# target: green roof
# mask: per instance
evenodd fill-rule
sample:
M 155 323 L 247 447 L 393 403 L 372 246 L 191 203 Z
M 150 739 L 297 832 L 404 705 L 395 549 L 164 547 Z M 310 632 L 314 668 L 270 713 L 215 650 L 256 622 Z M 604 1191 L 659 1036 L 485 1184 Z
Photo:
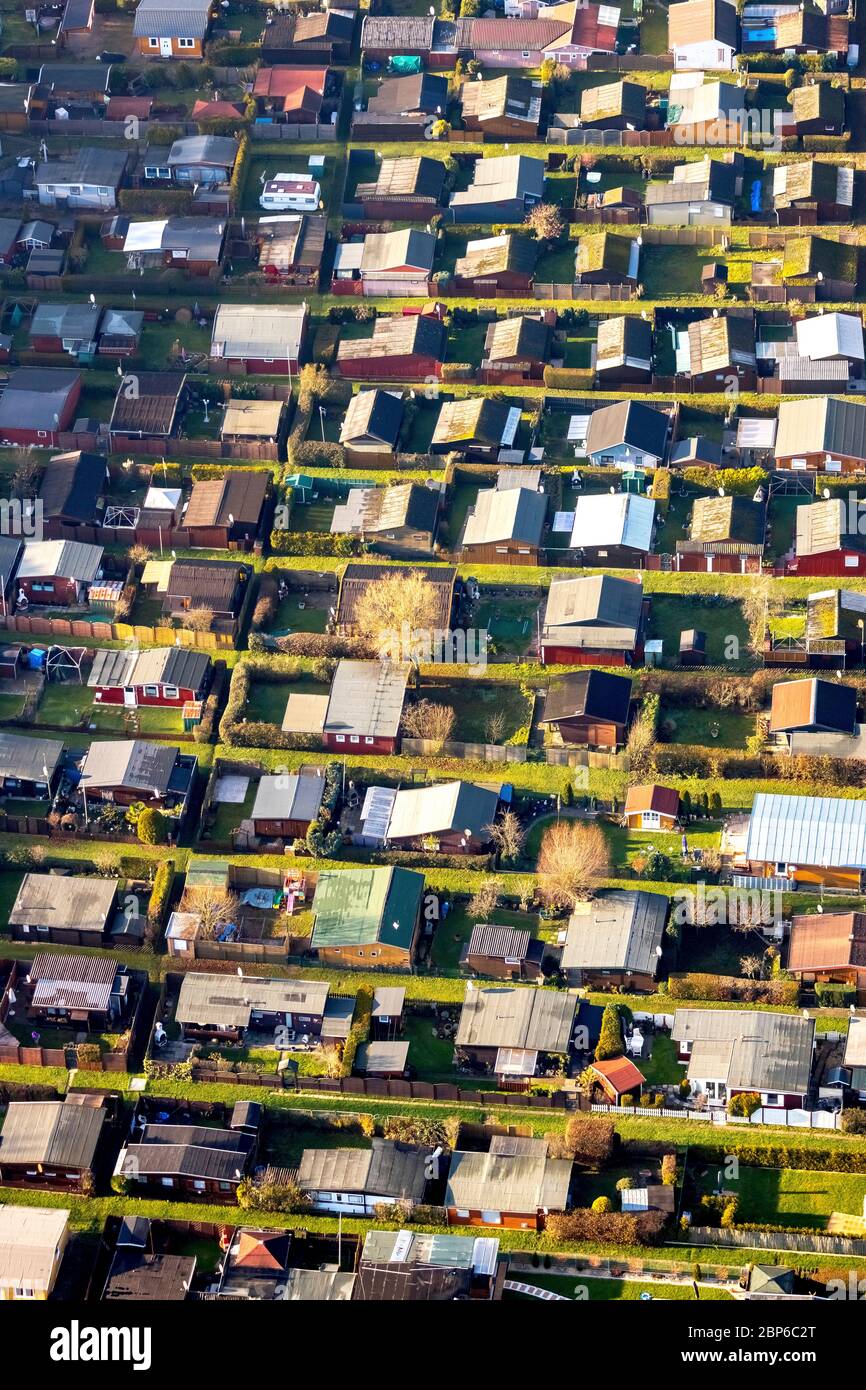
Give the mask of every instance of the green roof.
M 424 875 L 408 870 L 383 866 L 349 870 L 326 870 L 319 875 L 313 903 L 314 925 L 311 943 L 315 949 L 383 943 L 407 950 L 411 948 L 424 886 Z
M 627 274 L 630 266 L 631 251 L 634 238 L 607 232 L 603 232 L 581 236 L 578 246 L 577 265 L 577 273 L 585 273 L 604 269 L 615 273 Z
M 782 273 L 785 279 L 794 279 L 804 277 L 815 277 L 820 273 L 826 278 L 857 282 L 860 247 L 816 236 L 788 238 L 785 248 Z
M 186 888 L 200 888 L 208 886 L 224 887 L 228 884 L 230 867 L 229 862 L 225 860 L 212 860 L 191 858 L 187 870 L 185 884 Z

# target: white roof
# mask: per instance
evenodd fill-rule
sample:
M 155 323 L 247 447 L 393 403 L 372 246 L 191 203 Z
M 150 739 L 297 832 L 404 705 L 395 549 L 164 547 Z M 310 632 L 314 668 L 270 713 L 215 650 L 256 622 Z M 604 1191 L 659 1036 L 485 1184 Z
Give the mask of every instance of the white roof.
M 371 786 L 367 788 L 361 814 L 361 821 L 364 836 L 377 839 L 382 842 L 385 840 L 393 806 L 397 793 L 395 788 L 380 786 Z
M 162 247 L 162 241 L 165 230 L 168 224 L 168 218 L 163 220 L 147 221 L 130 224 L 124 244 L 124 253 L 159 251 Z
M 628 546 L 648 553 L 651 547 L 655 510 L 655 501 L 636 494 L 627 493 L 611 494 L 582 495 L 577 499 L 571 541 L 571 547 L 592 546 Z
M 796 326 L 797 347 L 800 355 L 814 361 L 841 356 L 854 361 L 864 361 L 864 338 L 862 321 L 859 315 L 837 312 L 819 314 L 797 321 Z
M 843 1063 L 846 1066 L 866 1067 L 866 1018 L 856 1017 L 850 1017 Z
M 50 1292 L 56 1256 L 69 1220 L 70 1210 L 5 1205 L 0 1207 L 0 1289 L 28 1288 L 38 1292 Z
M 773 417 L 741 417 L 738 421 L 736 443 L 738 448 L 745 449 L 771 449 L 775 443 L 777 428 L 777 419 Z
M 745 851 L 746 860 L 757 862 L 775 862 L 801 866 L 859 869 L 866 869 L 866 801 L 841 798 L 759 793 L 755 797 L 749 822 Z

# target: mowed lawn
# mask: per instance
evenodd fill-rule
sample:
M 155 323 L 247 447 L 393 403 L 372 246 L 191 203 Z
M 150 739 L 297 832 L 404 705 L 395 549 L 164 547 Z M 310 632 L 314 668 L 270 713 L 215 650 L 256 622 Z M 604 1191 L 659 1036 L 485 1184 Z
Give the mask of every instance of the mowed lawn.
M 692 1284 L 673 1284 L 591 1277 L 570 1276 L 513 1271 L 509 1273 L 509 1279 L 552 1291 L 575 1301 L 639 1301 L 645 1293 L 653 1299 L 688 1301 L 695 1301 L 695 1293 Z M 729 1300 L 732 1296 L 727 1290 L 701 1286 L 699 1292 L 700 1300 Z M 532 1295 L 514 1293 L 506 1291 L 503 1298 L 537 1301 Z
M 862 1215 L 866 1186 L 866 1175 L 808 1170 L 772 1169 L 741 1167 L 737 1180 L 722 1178 L 721 1188 L 735 1192 L 739 1197 L 737 1224 L 763 1223 L 823 1229 L 832 1211 L 858 1216 Z M 701 1192 L 709 1192 L 719 1187 L 719 1168 L 713 1164 L 702 1170 L 697 1184 Z

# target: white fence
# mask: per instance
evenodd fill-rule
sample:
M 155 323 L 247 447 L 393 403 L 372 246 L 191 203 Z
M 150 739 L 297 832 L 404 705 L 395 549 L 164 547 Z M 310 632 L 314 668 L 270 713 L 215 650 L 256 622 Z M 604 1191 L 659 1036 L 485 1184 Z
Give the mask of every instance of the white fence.
M 617 1106 L 594 1104 L 590 1107 L 593 1113 L 670 1118 L 688 1121 L 709 1122 L 720 1126 L 761 1124 L 774 1127 L 820 1129 L 839 1129 L 839 1113 L 819 1110 L 807 1111 L 800 1109 L 785 1110 L 760 1108 L 749 1117 L 728 1115 L 723 1107 L 702 1110 L 672 1109 L 657 1107 Z

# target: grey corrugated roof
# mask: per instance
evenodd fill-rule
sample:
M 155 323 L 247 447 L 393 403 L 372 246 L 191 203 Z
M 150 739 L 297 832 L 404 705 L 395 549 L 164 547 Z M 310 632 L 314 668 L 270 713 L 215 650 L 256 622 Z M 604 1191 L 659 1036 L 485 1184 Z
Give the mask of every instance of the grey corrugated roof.
M 50 778 L 63 756 L 65 746 L 61 741 L 32 738 L 0 731 L 0 777 L 40 782 L 45 780 L 45 768 Z
M 756 1010 L 677 1009 L 671 1035 L 676 1042 L 692 1042 L 688 1073 L 690 1080 L 725 1080 L 729 1090 L 754 1090 L 759 1092 L 802 1093 L 809 1088 L 816 1025 L 814 1019 L 797 1014 L 779 1014 Z
M 374 991 L 371 1014 L 371 1018 L 392 1018 L 397 1017 L 402 1013 L 404 1005 L 406 992 L 405 987 L 379 987 Z
M 550 586 L 544 618 L 544 639 L 553 642 L 562 639 L 572 645 L 578 645 L 578 638 L 588 645 L 600 645 L 600 634 L 619 630 L 621 642 L 631 648 L 634 644 L 643 606 L 643 583 L 639 578 L 636 582 L 605 574 L 571 579 L 554 580 Z
M 38 304 L 31 320 L 29 334 L 31 338 L 42 336 L 68 338 L 79 338 L 89 342 L 95 338 L 97 326 L 102 312 L 101 305 L 66 303 L 42 302 Z
M 776 457 L 787 457 L 814 452 L 825 451 L 832 455 L 846 455 L 866 461 L 866 408 L 856 401 L 827 396 L 782 402 L 779 408 L 775 453 Z
M 223 1027 L 247 1027 L 252 1011 L 297 1013 L 319 1015 L 324 1014 L 329 988 L 327 981 L 307 981 L 300 979 L 261 978 L 246 976 L 242 979 L 232 976 L 190 972 L 184 976 L 176 1010 L 176 1019 L 179 1023 L 219 1025 Z
M 56 577 L 73 579 L 83 583 L 96 579 L 102 560 L 104 547 L 83 542 L 59 540 L 25 542 L 23 555 L 19 567 L 17 578 L 39 578 Z
M 298 1172 L 298 1183 L 303 1191 L 363 1192 L 370 1196 L 389 1197 L 419 1201 L 423 1198 L 426 1185 L 427 1161 L 432 1150 L 375 1137 L 370 1148 L 306 1149 L 302 1155 Z
M 396 737 L 399 726 L 410 668 L 408 663 L 393 663 L 385 661 L 357 661 L 344 659 L 339 662 L 332 681 L 324 729 L 326 733 L 372 737 Z
M 176 746 L 149 742 L 142 740 L 100 740 L 91 743 L 82 765 L 81 784 L 84 788 L 109 789 L 122 786 L 128 789 L 164 793 L 167 789 L 179 752 Z
M 866 800 L 800 795 L 758 793 L 753 801 L 744 856 L 749 862 L 775 862 L 803 866 L 866 869 Z
M 456 1151 L 452 1155 L 445 1199 L 446 1207 L 472 1211 L 496 1211 L 502 1213 L 530 1213 L 539 1209 L 554 1211 L 564 1210 L 567 1202 L 573 1164 L 567 1160 L 552 1160 L 541 1154 L 508 1156 L 500 1154 Z
M 29 428 L 56 430 L 71 393 L 81 381 L 81 373 L 74 370 L 54 368 L 18 368 L 11 373 L 0 400 L 0 440 L 7 428 L 19 429 L 23 420 Z
M 146 649 L 142 651 L 110 650 L 96 651 L 87 687 L 106 686 L 133 686 L 161 684 L 196 690 L 201 687 L 210 664 L 210 658 L 206 653 L 180 647 Z
M 463 546 L 494 544 L 511 540 L 533 546 L 539 546 L 542 536 L 547 507 L 547 498 L 544 493 L 534 492 L 521 486 L 505 490 L 491 489 L 480 491 L 467 519 L 463 539 Z
M 320 771 L 262 776 L 259 782 L 251 815 L 252 820 L 290 820 L 311 821 L 316 818 L 320 810 L 324 788 L 324 773 Z
M 562 954 L 563 969 L 612 969 L 655 975 L 669 908 L 669 901 L 664 895 L 632 890 L 608 890 L 600 893 L 589 902 L 578 904 L 569 921 L 566 941 Z
M 458 1046 L 492 1048 L 506 1047 L 562 1053 L 568 1052 L 576 1007 L 575 996 L 559 991 L 528 988 L 477 988 L 470 984 L 467 988 L 455 1041 Z
M 393 804 L 387 831 L 387 839 L 399 839 L 467 830 L 477 837 L 493 822 L 497 809 L 501 787 L 485 786 L 458 780 L 457 781 L 416 788 L 408 787 L 398 791 Z
M 105 1109 L 56 1101 L 38 1102 L 10 1102 L 0 1136 L 0 1164 L 31 1164 L 41 1163 L 62 1168 L 87 1169 L 91 1167 L 106 1115 Z
M 238 1181 L 245 1171 L 256 1144 L 255 1137 L 241 1132 L 194 1125 L 147 1124 L 138 1141 L 127 1145 L 124 1171 L 131 1171 L 143 1176 L 175 1175 L 198 1179 L 211 1179 L 221 1181 Z
M 167 159 L 168 167 L 203 164 L 232 167 L 237 157 L 239 142 L 234 137 L 205 134 L 183 137 L 176 140 L 171 145 Z
M 135 15 L 133 32 L 135 37 L 196 38 L 203 39 L 207 32 L 212 0 L 176 0 L 168 7 L 163 0 L 140 0 Z

